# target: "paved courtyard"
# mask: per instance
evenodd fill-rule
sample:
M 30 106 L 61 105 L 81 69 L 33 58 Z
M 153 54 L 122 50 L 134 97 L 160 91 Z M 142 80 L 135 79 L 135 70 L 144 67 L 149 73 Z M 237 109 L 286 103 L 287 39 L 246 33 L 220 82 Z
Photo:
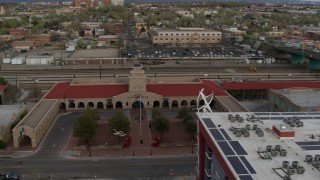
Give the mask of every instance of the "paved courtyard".
M 163 134 L 163 139 L 160 147 L 152 147 L 155 137 L 160 136 L 160 133 L 152 129 L 149 125 L 151 121 L 151 110 L 147 109 L 142 110 L 141 133 L 141 137 L 140 135 L 139 110 L 130 110 L 128 115 L 130 119 L 131 127 L 130 135 L 132 138 L 132 142 L 130 148 L 121 148 L 125 141 L 123 138 L 113 135 L 112 129 L 108 125 L 108 120 L 100 120 L 97 135 L 92 140 L 92 156 L 97 157 L 105 157 L 128 156 L 141 156 L 164 155 L 175 155 L 192 154 L 192 139 L 190 135 L 185 133 L 184 127 L 181 120 L 176 118 L 177 110 L 172 110 L 167 114 L 165 114 L 165 110 L 161 111 L 168 117 L 170 123 L 170 127 L 169 131 Z M 82 156 L 84 157 L 89 156 L 89 152 L 86 148 L 86 142 L 73 137 L 72 136 L 65 151 L 72 151 L 75 149 L 81 152 L 75 156 Z M 140 142 L 142 138 L 143 143 Z M 196 146 L 195 145 L 194 149 L 195 152 Z

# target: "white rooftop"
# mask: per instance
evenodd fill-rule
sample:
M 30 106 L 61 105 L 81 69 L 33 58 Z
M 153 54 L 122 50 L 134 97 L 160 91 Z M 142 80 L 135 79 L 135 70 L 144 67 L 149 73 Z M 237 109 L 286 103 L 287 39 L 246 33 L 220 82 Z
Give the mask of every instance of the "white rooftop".
M 286 176 L 286 171 L 281 171 L 283 161 L 289 161 L 290 165 L 294 161 L 298 161 L 300 166 L 305 167 L 305 172 L 302 174 L 297 174 L 297 170 L 291 177 L 291 179 L 300 180 L 309 180 L 320 179 L 320 170 L 305 162 L 306 155 L 312 155 L 313 158 L 316 154 L 320 154 L 320 112 L 309 112 L 311 113 L 295 112 L 291 113 L 287 112 L 272 112 L 250 113 L 252 112 L 230 113 L 215 112 L 213 113 L 196 113 L 201 123 L 205 128 L 206 132 L 212 140 L 215 145 L 234 174 L 239 176 L 239 180 L 241 175 L 251 175 L 252 179 L 257 180 L 283 180 L 280 176 Z M 294 139 L 279 139 L 272 130 L 273 125 L 278 126 L 281 124 L 287 124 L 282 120 L 286 117 L 288 119 L 293 118 L 300 119 L 300 122 L 303 122 L 303 127 L 291 127 L 295 131 L 295 135 Z M 271 153 L 267 153 L 271 159 L 264 159 L 260 157 L 265 153 L 257 153 L 259 152 L 266 151 L 266 145 L 270 145 L 275 149 L 275 145 L 279 145 L 288 152 L 286 156 L 271 156 Z M 243 134 L 238 138 L 230 129 L 231 127 L 238 128 L 245 128 L 247 124 L 251 126 L 249 130 L 250 136 L 245 138 Z M 242 173 L 236 173 L 239 171 L 238 167 L 234 168 L 234 163 L 230 163 L 230 159 L 238 157 L 246 170 Z M 236 121 L 232 122 L 228 118 L 229 114 L 235 115 L 237 114 L 244 119 L 243 122 Z M 240 148 L 233 148 L 232 141 L 238 141 L 245 151 L 247 153 L 238 153 Z M 253 125 L 257 125 L 264 133 L 264 137 L 259 137 L 255 130 L 253 130 Z M 256 173 L 252 173 L 248 167 L 241 158 L 245 157 L 251 165 Z M 295 142 L 307 142 L 308 145 L 299 145 Z M 314 148 L 318 150 L 306 150 L 302 147 L 308 147 L 305 149 Z M 220 144 L 223 144 L 229 147 L 229 151 Z M 254 121 L 250 121 L 250 117 L 255 117 Z M 311 145 L 308 143 L 312 141 L 316 144 Z M 276 170 L 272 168 L 280 168 Z

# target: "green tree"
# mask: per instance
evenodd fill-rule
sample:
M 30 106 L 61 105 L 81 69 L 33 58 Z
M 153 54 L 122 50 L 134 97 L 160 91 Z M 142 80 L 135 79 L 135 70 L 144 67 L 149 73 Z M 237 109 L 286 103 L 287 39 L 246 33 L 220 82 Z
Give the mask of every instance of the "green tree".
M 7 80 L 6 80 L 2 77 L 0 77 L 0 85 L 7 85 Z
M 123 131 L 125 133 L 129 133 L 130 129 L 130 122 L 128 118 L 122 111 L 118 111 L 109 121 L 109 125 L 112 129 L 113 132 L 113 128 L 114 129 L 118 131 Z
M 183 117 L 183 124 L 185 125 L 190 121 L 194 121 L 194 117 L 189 113 L 188 113 L 184 116 Z
M 152 119 L 151 123 L 154 130 L 158 131 L 160 133 L 160 137 L 162 141 L 163 133 L 168 131 L 169 129 L 169 122 L 167 118 L 160 113 L 160 111 L 156 112 L 158 111 L 154 111 L 152 112 L 156 114 L 152 114 Z
M 185 118 L 183 117 L 185 116 L 189 113 L 189 109 L 185 107 L 184 107 L 178 111 L 178 113 L 177 118 L 181 119 Z
M 86 139 L 90 153 L 89 156 L 91 156 L 91 139 L 96 135 L 97 129 L 98 126 L 97 121 L 99 118 L 99 116 L 96 110 L 90 109 L 88 108 L 83 112 L 77 120 L 73 129 L 73 136 L 75 137 L 82 138 Z
M 197 124 L 195 120 L 193 119 L 194 120 L 190 120 L 186 123 L 188 124 L 185 124 L 185 129 L 186 133 L 190 134 L 191 135 L 193 140 L 194 140 L 194 136 L 197 131 Z

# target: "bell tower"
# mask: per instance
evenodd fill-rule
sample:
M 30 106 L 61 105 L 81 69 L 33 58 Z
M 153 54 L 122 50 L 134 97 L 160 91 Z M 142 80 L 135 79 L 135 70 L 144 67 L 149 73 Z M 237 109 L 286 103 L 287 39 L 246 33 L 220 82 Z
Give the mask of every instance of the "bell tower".
M 129 92 L 145 92 L 146 90 L 146 85 L 147 81 L 146 76 L 143 69 L 141 64 L 134 64 L 132 68 L 134 68 L 130 71 L 129 84 Z

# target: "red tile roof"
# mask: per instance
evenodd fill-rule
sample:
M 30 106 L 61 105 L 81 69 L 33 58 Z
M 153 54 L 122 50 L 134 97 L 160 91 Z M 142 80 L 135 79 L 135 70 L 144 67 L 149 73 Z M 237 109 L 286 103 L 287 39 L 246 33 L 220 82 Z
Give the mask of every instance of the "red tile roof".
M 128 85 L 70 85 L 70 82 L 62 82 L 64 83 L 59 83 L 55 85 L 52 89 L 45 97 L 45 99 L 54 99 L 73 98 L 110 98 L 117 95 L 127 92 L 128 92 Z
M 0 85 L 0 91 L 4 90 L 8 87 L 6 85 Z
M 320 88 L 320 82 L 224 82 L 223 81 L 222 86 L 225 90 L 240 90 L 259 89 L 283 89 L 295 87 L 299 87 L 316 88 Z
M 112 97 L 123 93 L 128 92 L 128 85 L 70 85 L 70 82 L 62 82 L 64 83 L 59 83 L 55 85 L 52 89 L 45 97 L 45 99 L 50 99 L 77 98 L 112 98 Z M 220 89 L 214 82 L 205 80 L 198 84 L 151 84 L 147 85 L 147 91 L 150 92 L 165 96 L 197 96 L 200 90 L 204 87 L 204 93 L 209 94 L 213 92 L 215 96 L 223 96 L 227 95 L 224 90 Z
M 199 92 L 203 87 L 204 89 L 204 93 L 208 95 L 209 94 L 213 92 L 215 96 L 223 96 L 228 95 L 224 91 L 217 86 L 214 82 L 208 80 L 204 80 L 203 79 L 202 84 L 148 84 L 147 87 L 147 92 L 151 92 L 165 96 L 198 96 Z

